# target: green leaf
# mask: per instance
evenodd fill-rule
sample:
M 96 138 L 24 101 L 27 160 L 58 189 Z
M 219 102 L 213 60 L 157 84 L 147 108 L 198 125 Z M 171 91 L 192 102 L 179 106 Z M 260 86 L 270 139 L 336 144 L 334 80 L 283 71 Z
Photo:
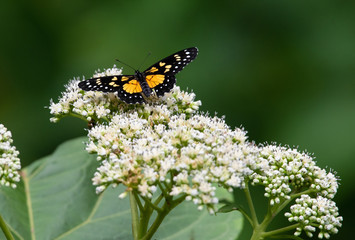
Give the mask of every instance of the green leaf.
M 53 154 L 35 162 L 22 170 L 22 180 L 16 189 L 12 189 L 4 187 L 0 188 L 0 213 L 8 225 L 15 239 L 37 239 L 41 240 L 54 239 L 132 239 L 130 208 L 128 198 L 119 200 L 118 195 L 124 191 L 124 187 L 119 187 L 115 189 L 110 188 L 100 195 L 96 195 L 95 188 L 92 184 L 91 179 L 98 165 L 96 157 L 86 152 L 84 142 L 87 138 L 78 138 L 62 144 Z M 235 239 L 241 231 L 242 219 L 239 214 L 218 214 L 217 216 L 209 215 L 206 210 L 198 211 L 195 205 L 190 202 L 184 202 L 169 214 L 153 238 L 155 239 Z M 0 239 L 5 239 L 1 232 Z
M 236 211 L 239 209 L 234 205 L 236 204 L 227 204 L 218 209 L 218 212 L 221 213 L 228 213 L 232 211 Z
M 166 218 L 156 234 L 152 237 L 154 239 L 175 240 L 179 240 L 183 239 L 192 240 L 208 239 L 219 240 L 237 239 L 242 229 L 243 223 L 243 216 L 238 212 L 227 214 L 210 215 L 204 208 L 202 211 L 198 211 L 195 204 L 188 202 L 184 202 L 170 213 Z

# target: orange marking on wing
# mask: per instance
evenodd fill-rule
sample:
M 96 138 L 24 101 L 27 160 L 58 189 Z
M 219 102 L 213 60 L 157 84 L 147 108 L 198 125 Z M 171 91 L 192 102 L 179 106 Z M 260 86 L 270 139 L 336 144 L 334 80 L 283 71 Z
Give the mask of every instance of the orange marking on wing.
M 153 73 L 157 71 L 159 70 L 155 67 L 153 67 L 148 71 L 146 72 Z
M 146 80 L 150 88 L 152 88 L 164 82 L 165 77 L 166 76 L 162 75 L 156 74 L 158 75 L 148 75 L 146 76 Z
M 136 80 L 132 80 L 127 83 L 123 85 L 123 88 L 126 92 L 131 94 L 136 93 L 142 92 L 142 89 L 138 81 Z
M 171 65 L 167 65 L 165 66 L 166 70 L 165 69 L 164 73 L 169 72 L 171 67 L 173 66 Z
M 121 79 L 121 81 L 125 81 L 129 80 L 129 77 L 127 77 L 123 76 Z
M 110 85 L 114 87 L 119 87 L 121 85 L 119 85 L 114 82 L 111 82 L 107 85 Z

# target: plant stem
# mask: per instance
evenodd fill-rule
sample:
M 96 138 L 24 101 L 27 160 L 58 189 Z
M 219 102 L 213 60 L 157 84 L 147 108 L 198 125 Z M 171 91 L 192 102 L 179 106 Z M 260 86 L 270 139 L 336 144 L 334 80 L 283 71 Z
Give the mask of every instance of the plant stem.
M 77 117 L 78 118 L 87 122 L 89 121 L 84 117 L 78 114 L 74 113 L 69 113 L 69 116 Z
M 313 191 L 314 192 L 316 191 L 312 189 L 308 189 L 304 191 L 299 193 L 291 194 L 291 198 L 293 199 L 298 197 L 304 194 L 310 195 Z
M 171 197 L 165 199 L 164 205 L 161 207 L 161 211 L 159 211 L 157 212 L 157 216 L 153 223 L 150 227 L 146 234 L 143 238 L 139 239 L 142 240 L 148 240 L 152 238 L 152 237 L 158 229 L 164 219 L 168 214 L 171 210 L 172 210 L 178 205 L 184 201 L 186 197 L 186 195 L 185 194 L 174 200 L 173 201 Z
M 288 205 L 293 199 L 292 196 L 290 199 L 286 200 L 280 205 L 278 206 L 276 210 L 271 214 L 273 214 L 273 218 L 274 217 Z
M 149 203 L 148 204 L 149 199 L 146 201 L 145 200 L 144 209 L 140 211 L 139 229 L 140 230 L 139 235 L 139 239 L 146 235 L 149 223 L 149 221 L 153 211 L 153 209 Z
M 144 208 L 141 202 L 137 193 L 138 192 L 133 191 L 133 195 L 135 198 L 135 200 L 139 209 L 139 211 L 143 211 Z
M 266 228 L 282 209 L 288 205 L 292 200 L 292 197 L 291 199 L 285 200 L 282 204 L 278 205 L 274 205 L 272 208 L 269 201 L 268 207 L 268 211 L 263 221 L 259 224 L 253 226 L 254 230 L 253 229 L 253 234 L 251 238 L 251 240 L 260 240 L 265 238 L 266 237 L 270 237 L 283 232 L 291 230 L 295 228 L 300 224 L 296 224 L 268 232 L 265 232 Z
M 7 240 L 14 240 L 14 239 L 8 227 L 3 219 L 1 215 L 0 216 L 0 226 Z
M 167 198 L 169 197 L 169 195 L 164 188 L 160 182 L 158 182 L 158 185 L 160 189 L 161 190 L 164 197 Z
M 252 223 L 252 227 L 254 227 L 254 228 L 259 224 L 258 221 L 256 213 L 254 206 L 249 189 L 248 183 L 246 183 L 245 186 L 244 190 L 248 204 L 251 214 Z
M 158 207 L 158 206 L 151 202 L 152 201 L 148 198 L 143 198 L 146 204 L 147 204 L 153 209 L 158 212 L 161 212 L 162 210 L 162 209 Z
M 139 238 L 139 227 L 138 222 L 139 224 L 138 213 L 138 209 L 135 197 L 133 192 L 131 190 L 129 193 L 130 203 L 132 219 L 132 230 L 133 238 L 134 240 L 138 240 Z
M 253 225 L 253 222 L 251 218 L 249 216 L 243 209 L 239 208 L 238 207 L 238 211 L 242 213 L 247 220 L 249 221 L 250 225 L 254 226 Z
M 141 240 L 147 240 L 151 239 L 151 238 L 157 230 L 165 217 L 170 211 L 171 209 L 170 210 L 166 208 L 165 203 L 163 209 L 163 211 L 158 213 L 156 218 L 152 225 L 149 229 L 148 231 Z
M 285 227 L 275 230 L 267 232 L 264 233 L 263 236 L 264 237 L 272 236 L 278 234 L 288 231 L 292 230 L 296 228 L 301 224 L 298 223 L 296 224 L 295 224 Z
M 163 198 L 164 197 L 163 194 L 160 194 L 159 196 L 153 204 L 157 206 L 158 206 L 160 202 Z

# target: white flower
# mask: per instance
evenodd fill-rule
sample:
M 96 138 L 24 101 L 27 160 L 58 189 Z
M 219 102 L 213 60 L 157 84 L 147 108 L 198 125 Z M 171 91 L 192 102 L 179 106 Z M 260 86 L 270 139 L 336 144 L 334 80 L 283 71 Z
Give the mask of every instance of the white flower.
M 106 69 L 102 72 L 99 71 L 101 70 L 97 70 L 93 76 L 95 78 L 107 76 L 122 75 L 122 68 L 117 68 L 115 64 L 113 67 L 113 68 Z
M 63 116 L 72 115 L 91 121 L 100 123 L 110 121 L 115 114 L 119 114 L 125 112 L 138 113 L 143 115 L 152 114 L 152 106 L 154 106 L 155 120 L 162 121 L 170 117 L 171 113 L 185 113 L 189 115 L 195 113 L 201 104 L 201 101 L 194 101 L 195 94 L 181 91 L 179 87 L 174 87 L 170 93 L 166 93 L 165 96 L 161 97 L 156 101 L 148 102 L 148 104 L 137 104 L 133 109 L 131 105 L 122 102 L 115 93 L 105 93 L 98 91 L 86 91 L 82 90 L 77 86 L 81 79 L 75 78 L 65 86 L 66 90 L 59 99 L 59 103 L 55 103 L 51 99 L 49 108 L 50 112 L 53 116 L 50 120 L 53 122 L 58 122 Z M 122 69 L 115 67 L 107 69 L 102 72 L 97 71 L 93 77 L 109 76 L 122 74 Z
M 243 168 L 249 168 L 244 161 L 245 156 L 248 156 L 248 163 L 255 165 L 252 161 L 258 159 L 254 148 L 246 142 L 245 133 L 241 134 L 241 129 L 231 130 L 221 118 L 201 115 L 194 115 L 190 117 L 184 114 L 175 114 L 164 105 L 146 106 L 141 110 L 144 114 L 128 111 L 112 116 L 112 121 L 107 125 L 98 125 L 89 131 L 89 142 L 87 146 L 87 151 L 94 152 L 101 157 L 102 165 L 98 170 L 93 180 L 94 184 L 98 186 L 100 192 L 103 185 L 123 183 L 127 188 L 127 192 L 131 189 L 137 189 L 142 196 L 151 198 L 158 187 L 169 186 L 165 191 L 174 196 L 184 194 L 197 205 L 206 205 L 209 209 L 218 202 L 215 196 L 214 182 L 230 187 L 242 187 L 246 173 L 251 172 Z
M 14 146 L 11 145 L 13 141 L 11 132 L 7 130 L 7 128 L 2 124 L 0 124 L 0 185 L 16 188 L 16 182 L 20 182 L 20 176 L 18 171 L 21 169 L 20 159 L 18 157 L 19 153 Z
M 252 182 L 255 184 L 261 184 L 265 186 L 265 196 L 269 197 L 272 201 L 273 204 L 278 203 L 283 199 L 289 199 L 292 191 L 296 193 L 309 188 L 313 189 L 321 195 L 328 198 L 332 198 L 336 192 L 338 185 L 336 177 L 331 173 L 327 174 L 325 170 L 319 168 L 310 156 L 305 153 L 302 153 L 294 149 L 272 145 L 261 147 L 259 159 L 263 161 L 255 170 L 259 168 L 258 173 L 252 175 Z
M 301 234 L 302 231 L 305 231 L 307 235 L 311 237 L 318 227 L 319 231 L 318 238 L 329 238 L 330 234 L 334 234 L 338 232 L 338 228 L 342 226 L 342 222 L 343 218 L 339 214 L 335 202 L 322 196 L 318 196 L 317 198 L 312 198 L 308 195 L 302 195 L 300 198 L 296 199 L 296 203 L 290 207 L 291 212 L 284 213 L 290 222 L 296 222 L 300 223 L 300 227 L 298 227 L 295 233 L 296 236 Z

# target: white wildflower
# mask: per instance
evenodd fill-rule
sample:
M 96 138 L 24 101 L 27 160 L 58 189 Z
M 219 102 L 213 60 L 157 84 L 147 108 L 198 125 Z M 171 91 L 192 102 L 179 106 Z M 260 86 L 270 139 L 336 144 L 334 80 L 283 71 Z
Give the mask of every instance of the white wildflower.
M 172 114 L 165 105 L 144 106 L 143 112 L 150 112 L 141 116 L 137 113 L 126 112 L 112 116 L 111 122 L 106 126 L 98 125 L 89 131 L 89 142 L 87 148 L 90 152 L 95 152 L 101 157 L 102 165 L 98 170 L 93 180 L 94 184 L 98 186 L 123 183 L 128 189 L 138 189 L 140 196 L 151 197 L 157 189 L 163 186 L 168 187 L 160 190 L 167 191 L 171 196 L 185 195 L 197 205 L 206 205 L 209 209 L 219 201 L 215 196 L 214 182 L 229 187 L 242 187 L 244 181 L 247 164 L 243 163 L 245 156 L 249 156 L 255 154 L 253 160 L 257 159 L 255 149 L 246 142 L 245 134 L 240 134 L 241 129 L 231 130 L 221 118 L 196 115 L 189 118 L 184 114 Z M 238 141 L 236 141 L 234 132 L 238 132 Z M 115 157 L 109 157 L 108 151 Z M 236 156 L 235 152 L 240 152 Z
M 295 236 L 300 235 L 302 231 L 305 231 L 308 236 L 312 236 L 318 227 L 319 231 L 318 238 L 322 239 L 323 237 L 328 238 L 330 237 L 330 234 L 334 234 L 338 232 L 338 228 L 342 227 L 342 222 L 343 218 L 339 216 L 338 209 L 334 201 L 321 196 L 319 196 L 316 198 L 312 198 L 308 195 L 302 195 L 300 198 L 296 199 L 296 203 L 290 207 L 290 212 L 284 213 L 290 222 L 299 222 L 301 227 L 296 228 Z
M 338 185 L 336 177 L 331 173 L 326 174 L 326 171 L 319 168 L 311 157 L 305 153 L 302 153 L 294 149 L 272 145 L 268 145 L 261 148 L 259 159 L 263 160 L 263 164 L 259 165 L 259 169 L 258 173 L 252 175 L 252 183 L 257 184 L 261 184 L 265 186 L 265 196 L 271 199 L 273 204 L 278 203 L 283 199 L 290 199 L 290 192 L 300 192 L 309 188 L 313 189 L 321 195 L 325 197 L 332 198 L 336 192 Z
M 13 141 L 11 132 L 7 130 L 7 128 L 2 124 L 0 124 L 0 185 L 16 188 L 16 182 L 20 182 L 20 176 L 18 171 L 21 169 L 20 159 L 18 157 L 19 153 L 14 146 L 12 146 Z
M 115 114 L 119 114 L 125 112 L 138 113 L 143 116 L 154 114 L 156 121 L 162 121 L 170 117 L 171 113 L 181 113 L 192 114 L 196 112 L 201 104 L 201 101 L 194 101 L 195 94 L 181 91 L 179 87 L 174 87 L 170 93 L 167 93 L 156 101 L 148 102 L 148 104 L 137 104 L 133 109 L 131 105 L 122 102 L 115 93 L 105 93 L 98 91 L 86 91 L 82 90 L 78 87 L 78 83 L 82 80 L 75 78 L 65 86 L 66 90 L 59 99 L 59 102 L 55 103 L 51 99 L 49 108 L 50 112 L 53 116 L 50 120 L 53 122 L 58 122 L 63 116 L 72 115 L 91 121 L 100 123 L 110 121 Z M 122 75 L 122 69 L 115 67 L 107 69 L 102 72 L 98 71 L 92 77 L 97 77 L 118 75 Z

